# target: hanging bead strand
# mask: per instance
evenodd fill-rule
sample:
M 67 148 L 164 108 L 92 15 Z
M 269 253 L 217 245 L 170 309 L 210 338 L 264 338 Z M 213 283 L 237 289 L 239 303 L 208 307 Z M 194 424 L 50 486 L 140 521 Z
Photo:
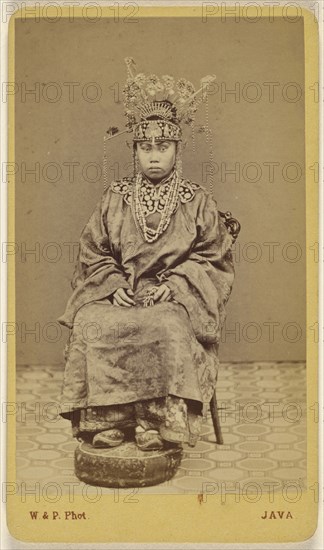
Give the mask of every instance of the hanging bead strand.
M 191 126 L 191 130 L 192 146 L 192 150 L 194 154 L 196 151 L 195 133 L 195 125 L 193 120 L 190 125 Z
M 107 136 L 104 136 L 103 143 L 103 175 L 104 185 L 104 189 L 105 191 L 108 187 L 108 167 L 107 148 Z
M 134 145 L 133 144 L 132 152 L 133 168 L 133 175 L 135 179 L 137 172 L 136 153 L 136 150 Z
M 177 144 L 176 159 L 176 171 L 181 178 L 182 176 L 182 168 L 183 170 L 182 161 L 182 144 L 180 140 Z
M 208 145 L 208 152 L 209 162 L 213 164 L 213 160 L 214 158 L 213 153 L 212 132 L 209 126 L 209 106 L 208 93 L 206 94 L 205 105 L 205 116 L 206 138 L 206 142 Z M 214 181 L 213 166 L 210 174 L 209 189 L 211 194 L 213 194 L 214 188 Z
M 212 167 L 210 177 L 210 193 L 213 194 L 214 190 L 214 156 L 212 134 L 212 130 L 210 130 L 209 141 L 209 160 L 212 165 Z

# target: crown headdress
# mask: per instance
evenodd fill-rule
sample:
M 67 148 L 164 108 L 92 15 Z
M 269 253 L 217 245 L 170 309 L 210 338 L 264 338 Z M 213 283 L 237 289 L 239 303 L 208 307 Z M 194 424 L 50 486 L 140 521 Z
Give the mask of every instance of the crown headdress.
M 156 116 L 163 119 L 170 120 L 174 117 L 174 108 L 170 102 L 164 101 L 154 101 L 151 103 L 147 103 L 142 106 L 139 106 L 139 110 L 141 115 L 141 118 L 146 119 Z
M 127 122 L 125 130 L 120 131 L 115 127 L 110 128 L 107 132 L 109 139 L 126 132 L 133 132 L 133 141 L 145 141 L 154 138 L 158 140 L 181 140 L 181 126 L 184 124 L 193 125 L 198 106 L 202 101 L 209 85 L 216 79 L 216 75 L 209 75 L 201 79 L 200 86 L 197 91 L 191 82 L 182 78 L 175 80 L 171 75 L 163 75 L 159 77 L 154 74 L 135 73 L 135 63 L 133 58 L 127 57 L 125 61 L 127 69 L 127 78 L 123 93 L 123 98 Z

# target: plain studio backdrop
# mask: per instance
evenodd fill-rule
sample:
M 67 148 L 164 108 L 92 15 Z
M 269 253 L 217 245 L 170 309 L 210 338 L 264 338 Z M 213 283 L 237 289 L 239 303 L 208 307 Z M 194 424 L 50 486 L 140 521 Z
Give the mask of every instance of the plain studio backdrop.
M 253 23 L 243 20 L 209 18 L 205 24 L 199 16 L 195 18 L 138 18 L 137 22 L 106 17 L 92 22 L 83 18 L 55 21 L 27 19 L 16 21 L 15 60 L 15 160 L 17 164 L 15 209 L 16 221 L 16 290 L 17 364 L 62 364 L 64 346 L 69 331 L 55 322 L 63 312 L 71 291 L 70 283 L 76 258 L 76 243 L 103 190 L 103 137 L 110 126 L 124 127 L 122 91 L 126 76 L 124 57 L 133 56 L 138 72 L 172 75 L 189 79 L 197 88 L 201 77 L 215 73 L 218 79 L 209 94 L 208 126 L 212 133 L 213 159 L 210 163 L 210 144 L 206 143 L 206 134 L 197 131 L 194 151 L 190 130 L 183 158 L 183 175 L 210 189 L 211 182 L 220 211 L 230 210 L 243 226 L 234 251 L 236 281 L 227 309 L 227 320 L 220 352 L 222 361 L 263 361 L 304 360 L 306 328 L 305 250 L 304 73 L 303 22 L 264 18 Z M 131 150 L 126 143 L 132 136 L 127 134 L 112 141 L 108 149 L 109 181 L 130 172 Z M 207 125 L 207 116 L 204 103 L 197 114 L 197 127 Z

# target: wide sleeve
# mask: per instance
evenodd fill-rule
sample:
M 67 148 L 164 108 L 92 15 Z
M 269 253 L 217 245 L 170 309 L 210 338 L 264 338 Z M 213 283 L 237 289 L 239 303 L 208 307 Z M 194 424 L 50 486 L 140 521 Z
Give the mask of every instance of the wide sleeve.
M 62 324 L 72 329 L 74 318 L 78 310 L 85 304 L 108 297 L 116 291 L 118 287 L 130 288 L 122 268 L 118 261 L 114 256 L 110 245 L 107 224 L 110 189 L 97 205 L 88 222 L 81 233 L 78 258 L 72 281 L 73 294 L 68 302 L 64 315 L 57 320 Z
M 231 250 L 232 238 L 218 213 L 217 205 L 211 195 L 204 193 L 201 197 L 197 212 L 196 222 L 197 234 L 190 253 L 186 259 L 173 268 L 168 270 L 161 275 L 160 279 L 168 284 L 176 301 L 185 307 L 190 318 L 197 339 L 201 342 L 213 344 L 219 344 L 221 328 L 225 320 L 225 306 L 231 293 L 234 277 L 234 269 Z

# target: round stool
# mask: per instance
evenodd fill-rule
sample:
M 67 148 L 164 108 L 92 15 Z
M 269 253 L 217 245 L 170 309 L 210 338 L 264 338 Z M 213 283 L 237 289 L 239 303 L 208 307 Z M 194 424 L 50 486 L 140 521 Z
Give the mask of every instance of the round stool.
M 95 448 L 90 444 L 83 442 L 75 449 L 75 473 L 78 478 L 85 483 L 99 486 L 116 488 L 139 487 L 151 486 L 162 483 L 172 478 L 175 474 L 180 464 L 182 456 L 182 447 L 169 445 L 166 449 L 151 451 L 141 451 L 134 442 L 126 442 L 114 448 Z

